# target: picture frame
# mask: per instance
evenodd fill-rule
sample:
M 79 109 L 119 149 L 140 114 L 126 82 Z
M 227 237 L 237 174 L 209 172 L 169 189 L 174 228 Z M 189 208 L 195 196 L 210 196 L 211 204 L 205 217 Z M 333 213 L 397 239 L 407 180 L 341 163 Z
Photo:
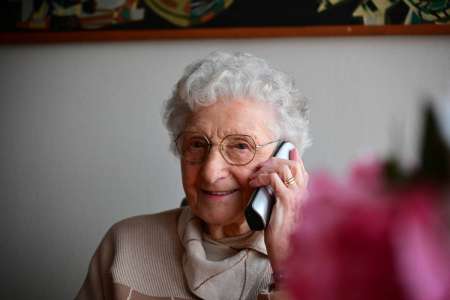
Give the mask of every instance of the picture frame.
M 169 39 L 236 38 L 250 38 L 348 36 L 377 35 L 423 35 L 450 34 L 450 2 L 439 0 L 292 0 L 281 1 L 247 0 L 6 0 L 5 4 L 0 4 L 0 43 L 48 43 L 125 41 Z

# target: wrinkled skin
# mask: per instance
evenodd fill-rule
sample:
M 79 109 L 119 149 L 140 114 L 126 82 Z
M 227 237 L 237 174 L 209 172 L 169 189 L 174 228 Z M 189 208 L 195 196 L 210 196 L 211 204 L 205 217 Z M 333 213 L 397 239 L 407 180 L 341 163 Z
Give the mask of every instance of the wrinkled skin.
M 205 222 L 207 230 L 213 239 L 217 239 L 245 234 L 250 231 L 245 219 L 244 212 L 252 192 L 256 187 L 270 185 L 275 192 L 276 202 L 273 208 L 270 222 L 265 231 L 265 241 L 270 261 L 273 269 L 277 270 L 289 251 L 289 236 L 298 218 L 298 211 L 305 193 L 308 177 L 298 152 L 294 149 L 290 153 L 290 160 L 270 157 L 277 143 L 259 148 L 252 162 L 244 166 L 234 166 L 227 163 L 220 154 L 217 145 L 227 134 L 246 134 L 252 136 L 258 145 L 279 139 L 266 125 L 275 123 L 275 116 L 274 112 L 269 104 L 256 102 L 246 99 L 236 99 L 230 102 L 219 101 L 209 106 L 198 109 L 189 117 L 185 130 L 198 132 L 204 134 L 214 145 L 205 161 L 201 163 L 192 163 L 181 160 L 182 181 L 189 205 L 194 213 Z M 283 181 L 294 176 L 296 181 L 288 186 Z

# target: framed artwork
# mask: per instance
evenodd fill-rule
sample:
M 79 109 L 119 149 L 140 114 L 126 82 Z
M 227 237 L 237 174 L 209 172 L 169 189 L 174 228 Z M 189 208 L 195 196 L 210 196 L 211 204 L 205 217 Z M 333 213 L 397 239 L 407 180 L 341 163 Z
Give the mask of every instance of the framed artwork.
M 167 38 L 238 38 L 292 36 L 370 35 L 371 34 L 450 34 L 450 0 L 256 0 L 3 0 L 0 6 L 0 43 L 90 41 L 156 39 Z

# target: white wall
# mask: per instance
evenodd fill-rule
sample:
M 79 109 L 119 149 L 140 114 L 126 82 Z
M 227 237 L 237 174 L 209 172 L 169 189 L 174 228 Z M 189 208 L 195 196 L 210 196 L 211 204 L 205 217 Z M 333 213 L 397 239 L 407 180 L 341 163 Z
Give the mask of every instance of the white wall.
M 405 161 L 414 162 L 419 103 L 425 95 L 439 96 L 448 90 L 450 81 L 450 39 L 446 37 L 368 37 L 359 38 L 232 40 L 175 41 L 109 44 L 77 44 L 34 46 L 0 46 L 0 205 L 0 299 L 72 299 L 83 280 L 90 258 L 103 234 L 111 224 L 122 218 L 176 207 L 183 196 L 177 162 L 168 151 L 168 138 L 160 118 L 162 104 L 187 63 L 217 49 L 247 51 L 263 57 L 295 77 L 299 88 L 311 99 L 314 145 L 304 155 L 309 170 L 324 168 L 341 175 L 355 155 L 371 151 L 385 156 L 394 148 L 400 149 Z M 393 135 L 393 127 L 399 132 Z

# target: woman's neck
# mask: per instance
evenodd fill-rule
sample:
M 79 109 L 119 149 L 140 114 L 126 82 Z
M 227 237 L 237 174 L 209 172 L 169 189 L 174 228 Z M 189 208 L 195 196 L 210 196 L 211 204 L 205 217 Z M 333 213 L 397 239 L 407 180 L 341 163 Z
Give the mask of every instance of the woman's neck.
M 207 231 L 210 235 L 213 240 L 219 240 L 228 237 L 232 237 L 242 235 L 247 233 L 251 231 L 246 221 L 244 220 L 243 222 L 239 223 L 235 223 L 223 226 L 224 225 L 211 225 L 207 224 L 206 226 Z

